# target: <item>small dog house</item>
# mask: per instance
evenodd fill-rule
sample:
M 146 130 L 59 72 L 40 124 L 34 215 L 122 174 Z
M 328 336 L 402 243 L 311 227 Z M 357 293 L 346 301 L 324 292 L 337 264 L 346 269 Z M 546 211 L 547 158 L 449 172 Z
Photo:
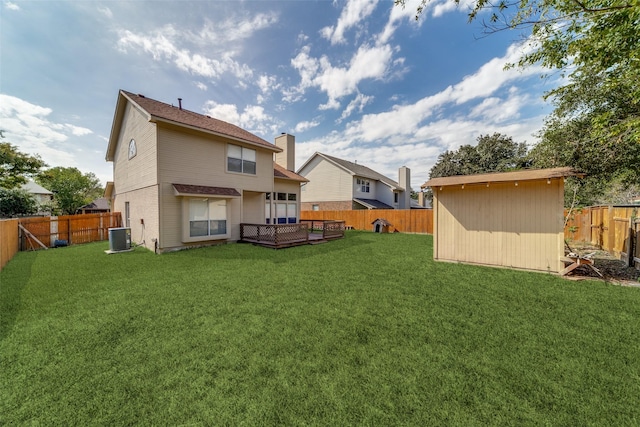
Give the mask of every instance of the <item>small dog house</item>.
M 372 222 L 373 227 L 373 231 L 377 233 L 389 233 L 389 228 L 393 225 L 387 221 L 388 220 L 381 218 L 379 218 Z
M 433 214 L 434 232 L 433 254 L 435 260 L 499 266 L 557 273 L 563 270 L 564 246 L 564 178 L 568 176 L 584 176 L 571 168 L 560 168 L 516 171 L 512 172 L 443 177 L 434 178 L 422 185 L 422 188 L 431 187 L 433 194 Z

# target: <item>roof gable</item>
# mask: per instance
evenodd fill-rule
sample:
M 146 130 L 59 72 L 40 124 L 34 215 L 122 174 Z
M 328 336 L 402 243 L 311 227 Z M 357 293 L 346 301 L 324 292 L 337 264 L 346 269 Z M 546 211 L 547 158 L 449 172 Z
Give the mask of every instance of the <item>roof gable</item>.
M 112 161 L 114 155 L 122 119 L 127 102 L 129 102 L 146 115 L 151 122 L 165 122 L 191 129 L 195 129 L 208 133 L 225 137 L 252 145 L 266 148 L 277 153 L 282 150 L 271 143 L 255 135 L 250 132 L 230 123 L 155 100 L 142 95 L 120 90 L 119 94 L 106 156 L 107 161 Z
M 22 185 L 21 188 L 29 193 L 34 194 L 40 194 L 53 195 L 53 192 L 50 191 L 36 183 L 32 181 L 28 181 L 28 182 Z
M 308 159 L 298 171 L 299 173 L 310 163 L 312 159 L 318 156 L 338 167 L 346 171 L 352 175 L 379 181 L 395 189 L 402 189 L 397 182 L 377 172 L 372 169 L 362 165 L 318 152 L 317 152 Z

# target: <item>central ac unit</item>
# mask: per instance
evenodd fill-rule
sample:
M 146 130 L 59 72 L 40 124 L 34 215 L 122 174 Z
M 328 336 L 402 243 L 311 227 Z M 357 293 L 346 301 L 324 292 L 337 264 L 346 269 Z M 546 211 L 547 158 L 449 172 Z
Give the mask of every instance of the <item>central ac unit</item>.
M 119 228 L 109 228 L 109 251 L 112 252 L 126 251 L 131 249 L 131 229 L 127 227 L 123 227 Z

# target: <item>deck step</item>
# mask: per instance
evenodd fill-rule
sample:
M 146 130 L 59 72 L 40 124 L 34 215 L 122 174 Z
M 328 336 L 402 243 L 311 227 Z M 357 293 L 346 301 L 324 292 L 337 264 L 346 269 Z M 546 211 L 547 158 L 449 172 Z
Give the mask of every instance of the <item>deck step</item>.
M 327 240 L 311 240 L 310 239 L 309 244 L 314 245 L 326 243 L 329 241 Z

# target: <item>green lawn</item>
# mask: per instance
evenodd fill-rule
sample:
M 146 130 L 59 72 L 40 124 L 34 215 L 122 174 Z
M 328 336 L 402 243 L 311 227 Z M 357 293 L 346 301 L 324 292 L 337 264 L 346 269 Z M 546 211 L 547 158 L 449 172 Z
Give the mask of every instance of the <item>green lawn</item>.
M 157 255 L 138 247 L 134 252 L 106 255 L 107 242 L 18 254 L 0 274 L 0 425 L 7 425 L 463 425 L 640 425 L 640 290 L 597 282 L 573 282 L 545 274 L 433 262 L 431 236 L 394 234 L 384 235 L 353 231 L 344 239 L 321 245 L 275 250 L 236 244 Z

